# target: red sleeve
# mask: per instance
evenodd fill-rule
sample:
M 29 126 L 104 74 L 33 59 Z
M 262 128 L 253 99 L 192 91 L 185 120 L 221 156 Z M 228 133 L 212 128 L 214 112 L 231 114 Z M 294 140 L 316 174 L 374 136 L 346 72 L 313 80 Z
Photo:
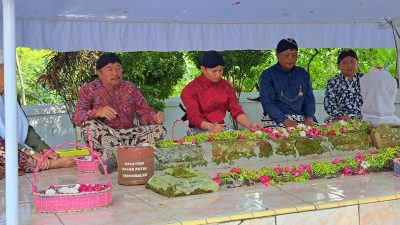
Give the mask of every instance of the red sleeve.
M 189 83 L 183 90 L 181 94 L 181 99 L 186 108 L 187 117 L 190 123 L 191 124 L 197 128 L 201 129 L 201 123 L 206 120 L 202 115 L 201 111 L 200 113 L 199 100 L 196 91 L 195 85 L 193 83 Z
M 242 108 L 239 104 L 238 99 L 231 84 L 227 81 L 226 80 L 225 86 L 227 90 L 228 97 L 227 108 L 230 113 L 232 117 L 232 118 L 236 120 L 237 117 L 242 114 L 245 114 Z
M 86 121 L 92 119 L 96 113 L 97 110 L 92 109 L 93 101 L 94 98 L 93 91 L 89 86 L 85 85 L 80 90 L 76 106 L 75 107 L 75 111 L 73 117 L 73 122 L 76 126 L 80 126 L 81 125 Z

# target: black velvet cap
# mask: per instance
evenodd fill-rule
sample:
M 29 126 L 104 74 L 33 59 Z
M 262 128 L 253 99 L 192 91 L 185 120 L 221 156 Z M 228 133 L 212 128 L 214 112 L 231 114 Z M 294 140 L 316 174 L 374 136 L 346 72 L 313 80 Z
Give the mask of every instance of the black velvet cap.
M 207 51 L 203 54 L 201 62 L 201 66 L 203 66 L 207 68 L 214 68 L 220 65 L 220 66 L 224 66 L 225 65 L 224 61 L 222 57 L 218 52 L 214 51 Z
M 96 69 L 98 70 L 102 68 L 108 64 L 110 63 L 114 63 L 119 62 L 117 63 L 122 64 L 121 61 L 117 55 L 113 53 L 107 53 L 100 56 L 96 63 Z
M 279 42 L 276 49 L 277 53 L 279 53 L 287 50 L 290 49 L 298 50 L 298 46 L 296 41 L 292 38 L 286 38 L 279 41 Z
M 358 58 L 357 55 L 353 50 L 349 49 L 350 50 L 344 50 L 338 55 L 338 59 L 337 64 L 341 64 L 340 63 L 345 57 L 349 56 L 356 59 L 358 62 Z

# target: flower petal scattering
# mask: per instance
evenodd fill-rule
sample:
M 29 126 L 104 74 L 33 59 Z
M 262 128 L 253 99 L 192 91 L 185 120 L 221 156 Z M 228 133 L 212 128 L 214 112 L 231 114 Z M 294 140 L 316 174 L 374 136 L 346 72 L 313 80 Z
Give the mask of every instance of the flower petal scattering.
M 297 125 L 297 127 L 281 128 L 261 128 L 257 130 L 254 129 L 238 131 L 230 131 L 213 134 L 199 134 L 192 136 L 187 136 L 174 140 L 164 140 L 154 143 L 149 144 L 161 148 L 172 148 L 181 145 L 194 145 L 206 142 L 237 140 L 259 140 L 295 138 L 301 137 L 304 138 L 315 138 L 327 136 L 337 136 L 345 134 L 352 131 L 357 131 L 368 130 L 368 123 L 355 120 L 351 122 L 339 121 L 335 123 L 327 124 L 323 124 L 320 126 L 306 126 L 302 124 Z
M 58 186 L 52 185 L 47 189 L 40 192 L 41 194 L 50 195 L 55 195 L 74 194 L 85 193 L 85 192 L 89 193 L 90 192 L 98 192 L 109 189 L 107 185 L 99 184 L 74 184 L 76 185 Z
M 338 158 L 333 159 L 332 162 L 315 162 L 311 164 L 301 164 L 298 166 L 291 166 L 268 168 L 263 167 L 258 170 L 259 171 L 247 169 L 242 167 L 232 167 L 229 172 L 223 173 L 218 173 L 213 179 L 219 186 L 234 187 L 238 187 L 244 185 L 251 185 L 257 183 L 268 186 L 273 185 L 282 185 L 287 182 L 304 182 L 311 179 L 330 177 L 336 177 L 358 175 L 364 175 L 368 172 L 375 172 L 391 168 L 393 159 L 400 153 L 400 147 L 395 147 L 393 148 L 386 148 L 379 150 L 373 150 L 369 153 L 366 154 L 361 152 L 357 153 L 355 156 L 342 159 Z

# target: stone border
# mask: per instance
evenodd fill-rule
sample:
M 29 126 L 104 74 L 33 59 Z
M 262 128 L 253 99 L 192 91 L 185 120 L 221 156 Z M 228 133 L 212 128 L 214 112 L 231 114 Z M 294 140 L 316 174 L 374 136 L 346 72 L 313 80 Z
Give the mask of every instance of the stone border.
M 391 201 L 400 201 L 400 194 L 395 194 L 391 195 L 381 196 L 364 198 L 357 200 L 349 200 L 333 202 L 300 206 L 295 207 L 283 208 L 271 210 L 260 211 L 249 213 L 241 214 L 237 214 L 229 216 L 221 217 L 214 217 L 197 220 L 188 221 L 184 221 L 180 223 L 174 223 L 169 225 L 189 225 L 212 224 L 229 222 L 238 221 L 245 221 L 245 220 L 262 218 L 271 217 L 275 217 L 281 215 L 296 213 L 300 213 L 310 211 L 317 211 L 322 210 L 339 208 L 357 205 L 359 206 L 361 205 L 380 202 Z

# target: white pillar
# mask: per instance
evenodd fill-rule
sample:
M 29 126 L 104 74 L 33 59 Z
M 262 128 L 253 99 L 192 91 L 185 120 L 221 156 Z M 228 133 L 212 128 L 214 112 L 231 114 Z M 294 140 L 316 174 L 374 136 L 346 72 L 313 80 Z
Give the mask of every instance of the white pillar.
M 4 92 L 5 100 L 5 130 L 6 132 L 5 137 L 6 143 L 5 147 L 7 152 L 6 157 L 6 225 L 18 225 L 18 157 L 17 151 L 18 147 L 17 138 L 17 130 L 15 129 L 17 126 L 17 111 L 16 104 L 17 100 L 15 67 L 16 60 L 15 56 L 16 52 L 15 35 L 15 7 L 14 0 L 3 0 L 3 37 L 4 59 L 4 66 L 5 88 Z
M 400 37 L 396 35 L 398 34 L 396 32 L 395 34 L 395 41 L 397 45 L 397 65 L 396 63 L 397 67 L 397 73 L 396 75 L 398 83 L 398 87 L 399 89 L 400 79 Z M 399 30 L 399 34 L 400 34 L 400 30 L 398 27 L 397 30 Z

